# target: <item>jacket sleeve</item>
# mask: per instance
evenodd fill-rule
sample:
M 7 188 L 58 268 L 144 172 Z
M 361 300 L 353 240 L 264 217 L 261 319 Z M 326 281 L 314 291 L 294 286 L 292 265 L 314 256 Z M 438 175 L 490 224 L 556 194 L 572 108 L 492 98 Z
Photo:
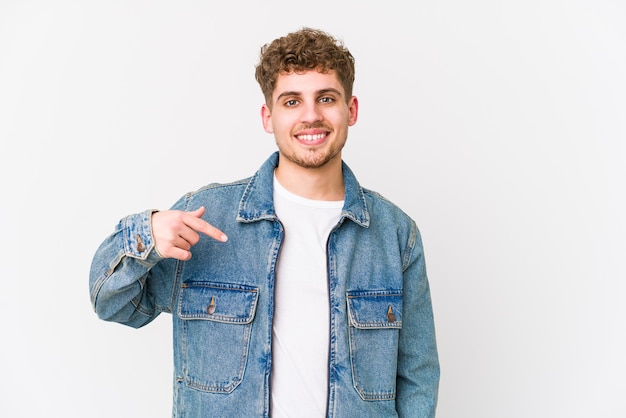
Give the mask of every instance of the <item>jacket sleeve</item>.
M 96 251 L 91 264 L 89 285 L 91 304 L 100 319 L 116 322 L 137 328 L 147 324 L 162 312 L 171 312 L 173 297 L 175 260 L 162 258 L 156 250 L 151 229 L 151 217 L 154 210 L 148 210 L 141 213 L 130 215 L 120 220 L 113 233 L 106 238 Z
M 400 417 L 434 418 L 436 410 L 440 373 L 431 299 L 425 264 L 423 249 L 419 231 L 413 222 L 412 232 L 405 252 L 403 280 L 403 316 L 400 334 L 398 363 L 396 408 Z

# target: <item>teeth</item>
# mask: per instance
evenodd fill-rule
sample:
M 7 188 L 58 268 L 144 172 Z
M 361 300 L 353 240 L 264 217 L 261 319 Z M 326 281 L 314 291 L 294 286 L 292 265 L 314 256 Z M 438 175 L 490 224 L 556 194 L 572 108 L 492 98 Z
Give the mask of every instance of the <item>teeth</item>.
M 324 134 L 318 134 L 316 135 L 301 135 L 300 134 L 299 139 L 307 141 L 313 141 L 321 139 L 326 135 Z

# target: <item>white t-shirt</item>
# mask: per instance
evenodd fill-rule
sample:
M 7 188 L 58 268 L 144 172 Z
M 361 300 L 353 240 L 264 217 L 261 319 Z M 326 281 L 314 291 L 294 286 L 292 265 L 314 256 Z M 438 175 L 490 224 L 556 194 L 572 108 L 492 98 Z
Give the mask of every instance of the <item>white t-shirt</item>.
M 294 417 L 301 418 L 326 416 L 328 384 L 329 322 L 329 305 L 327 255 L 327 239 L 331 230 L 338 222 L 344 201 L 318 201 L 304 198 L 285 190 L 274 177 L 274 203 L 277 215 L 283 225 L 285 233 L 277 263 L 275 287 L 275 305 L 273 327 L 271 390 L 271 404 L 272 418 Z

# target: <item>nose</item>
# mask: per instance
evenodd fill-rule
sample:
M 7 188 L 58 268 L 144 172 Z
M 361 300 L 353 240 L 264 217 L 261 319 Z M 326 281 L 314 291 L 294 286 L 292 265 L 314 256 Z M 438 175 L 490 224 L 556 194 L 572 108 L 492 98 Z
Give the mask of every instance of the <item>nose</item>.
M 319 122 L 322 118 L 322 114 L 319 107 L 317 102 L 312 102 L 306 103 L 300 108 L 302 109 L 301 118 L 301 122 L 306 123 L 312 123 Z

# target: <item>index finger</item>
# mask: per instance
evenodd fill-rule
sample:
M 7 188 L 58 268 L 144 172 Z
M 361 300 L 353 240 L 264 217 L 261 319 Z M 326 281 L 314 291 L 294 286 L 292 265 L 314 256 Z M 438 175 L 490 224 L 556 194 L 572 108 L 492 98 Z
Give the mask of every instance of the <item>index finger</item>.
M 226 242 L 228 239 L 227 235 L 219 229 L 202 219 L 194 216 L 190 215 L 184 219 L 184 223 L 195 231 L 200 232 L 218 241 L 222 242 Z

